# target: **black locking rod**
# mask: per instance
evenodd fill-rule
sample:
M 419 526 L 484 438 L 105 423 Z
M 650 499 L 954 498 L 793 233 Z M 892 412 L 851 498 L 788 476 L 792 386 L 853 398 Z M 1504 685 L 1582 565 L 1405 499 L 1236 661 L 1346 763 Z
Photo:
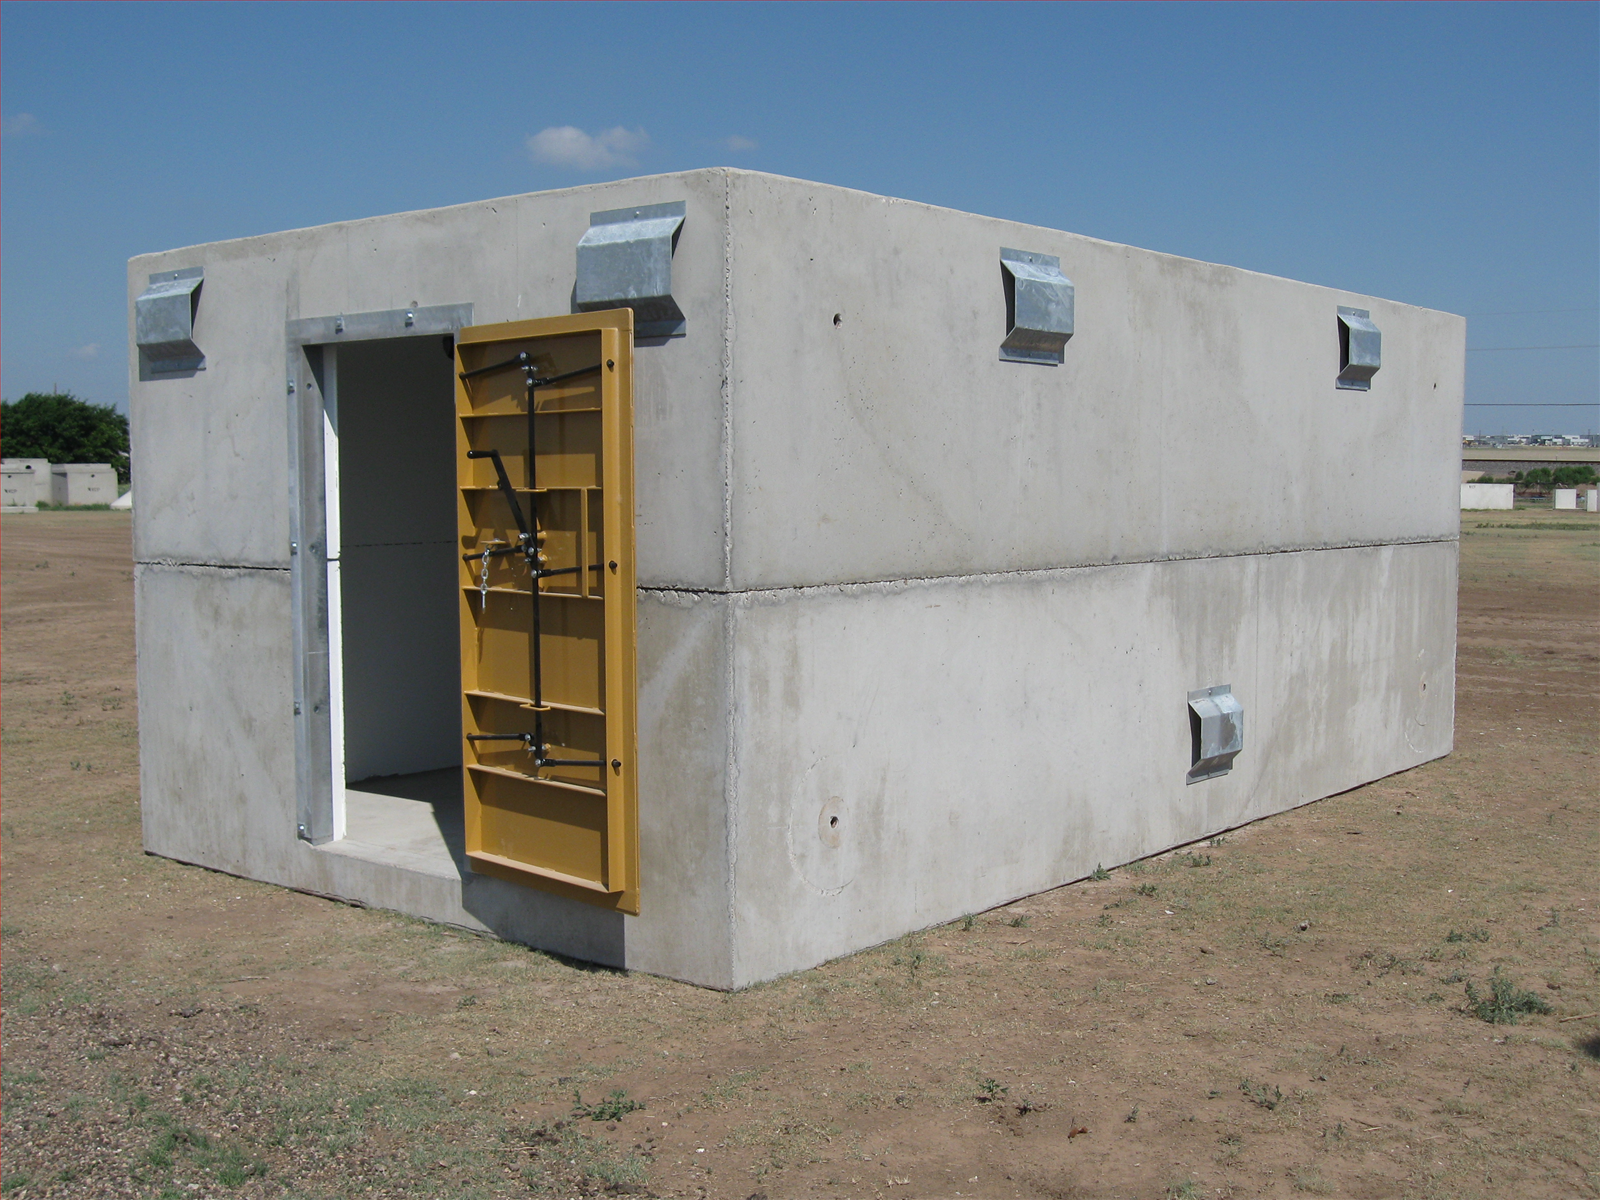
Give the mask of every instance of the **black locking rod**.
M 535 768 L 549 766 L 604 766 L 604 759 L 586 760 L 571 760 L 546 758 L 543 753 L 544 745 L 536 745 L 537 737 L 532 733 L 492 733 L 488 734 L 467 734 L 468 740 L 473 742 L 502 740 L 522 742 L 535 756 Z
M 530 355 L 526 352 L 522 352 L 513 358 L 508 360 L 459 373 L 459 378 L 463 381 L 512 367 L 522 367 L 530 365 Z
M 521 545 L 503 546 L 485 551 L 479 551 L 469 552 L 462 555 L 464 561 L 477 561 L 486 556 L 492 558 L 499 557 L 504 555 L 525 552 Z
M 532 380 L 531 387 L 540 388 L 549 386 L 589 374 L 598 373 L 601 369 L 601 364 L 597 363 L 592 366 L 547 377 L 536 378 Z
M 463 381 L 498 371 L 515 368 L 531 370 L 531 360 L 527 352 L 522 352 L 513 358 L 458 374 Z M 600 372 L 601 364 L 597 363 L 592 366 L 547 377 L 534 377 L 531 381 L 531 386 L 536 387 L 548 386 L 585 375 Z
M 487 457 L 491 459 L 498 479 L 498 485 L 513 513 L 524 547 L 529 541 L 529 531 L 519 501 L 511 484 L 499 451 L 495 449 L 487 450 L 467 450 L 468 459 L 477 459 Z

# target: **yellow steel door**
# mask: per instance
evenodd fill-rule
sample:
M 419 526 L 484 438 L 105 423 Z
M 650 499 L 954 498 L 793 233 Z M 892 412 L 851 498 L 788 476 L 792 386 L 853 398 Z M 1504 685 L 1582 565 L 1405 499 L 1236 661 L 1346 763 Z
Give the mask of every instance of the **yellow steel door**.
M 632 420 L 633 312 L 621 309 L 461 329 L 457 339 L 457 410 L 466 853 L 474 870 L 624 912 L 639 913 L 636 759 L 635 589 Z

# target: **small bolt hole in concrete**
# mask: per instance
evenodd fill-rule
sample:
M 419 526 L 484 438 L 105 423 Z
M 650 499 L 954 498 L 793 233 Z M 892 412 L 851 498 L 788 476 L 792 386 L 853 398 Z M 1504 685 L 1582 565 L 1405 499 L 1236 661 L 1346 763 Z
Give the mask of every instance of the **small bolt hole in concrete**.
M 836 313 L 833 317 L 833 324 L 836 328 L 842 325 L 842 314 Z
M 818 834 L 823 844 L 831 848 L 839 848 L 842 842 L 841 816 L 844 803 L 842 799 L 836 796 L 831 798 L 822 806 L 818 821 Z

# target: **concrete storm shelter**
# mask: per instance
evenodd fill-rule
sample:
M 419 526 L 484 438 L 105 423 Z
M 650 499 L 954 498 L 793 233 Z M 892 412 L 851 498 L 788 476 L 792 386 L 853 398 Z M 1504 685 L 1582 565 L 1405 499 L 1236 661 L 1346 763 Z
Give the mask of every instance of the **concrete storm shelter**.
M 1464 320 L 1442 313 L 1000 220 L 763 174 L 714 169 L 573 188 L 198 246 L 133 259 L 129 273 L 142 806 L 146 849 L 178 860 L 475 929 L 591 961 L 733 989 L 1042 890 L 1426 762 L 1451 750 Z

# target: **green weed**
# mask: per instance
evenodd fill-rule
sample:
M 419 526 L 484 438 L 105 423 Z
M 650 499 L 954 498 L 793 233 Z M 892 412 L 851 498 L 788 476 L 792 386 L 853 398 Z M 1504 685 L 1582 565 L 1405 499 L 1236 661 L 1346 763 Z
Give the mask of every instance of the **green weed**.
M 1259 946 L 1273 956 L 1281 957 L 1290 944 L 1285 938 L 1275 937 L 1269 933 L 1263 932 L 1257 939 Z
M 912 983 L 916 980 L 918 971 L 929 962 L 929 955 L 920 949 L 915 949 L 904 955 L 896 955 L 892 961 L 894 965 L 907 967 Z
M 976 1098 L 979 1103 L 994 1103 L 1009 1092 L 1009 1088 L 1000 1084 L 994 1078 L 987 1078 L 979 1083 L 978 1088 L 979 1093 Z
M 574 1107 L 571 1113 L 574 1119 L 586 1119 L 596 1122 L 617 1122 L 629 1113 L 645 1109 L 645 1105 L 628 1097 L 623 1089 L 614 1089 L 603 1099 L 591 1104 L 582 1103 L 580 1092 L 574 1091 Z
M 1245 1078 L 1240 1085 L 1241 1092 L 1255 1105 L 1269 1111 L 1274 1111 L 1282 1104 L 1284 1097 L 1279 1086 L 1273 1085 L 1270 1094 L 1264 1085 L 1258 1085 Z
M 572 1194 L 571 1183 L 578 1183 L 583 1194 L 618 1193 L 639 1193 L 647 1178 L 644 1163 L 635 1154 L 621 1154 L 602 1139 L 588 1137 L 564 1122 L 557 1121 L 551 1126 L 539 1126 L 527 1133 L 525 1150 L 535 1162 L 523 1172 L 525 1182 L 543 1191 L 559 1190 L 558 1194 Z
M 1520 989 L 1497 967 L 1488 982 L 1490 994 L 1481 996 L 1470 980 L 1466 982 L 1467 1009 L 1481 1020 L 1494 1024 L 1517 1024 L 1522 1016 L 1530 1013 L 1546 1015 L 1553 1011 L 1550 1005 L 1534 993 Z
M 1101 882 L 1111 878 L 1111 873 L 1104 868 L 1102 864 L 1097 864 L 1096 868 L 1088 877 L 1090 881 Z
M 1294 1190 L 1316 1195 L 1331 1195 L 1334 1191 L 1333 1187 L 1326 1181 L 1314 1165 L 1291 1169 L 1290 1174 Z

